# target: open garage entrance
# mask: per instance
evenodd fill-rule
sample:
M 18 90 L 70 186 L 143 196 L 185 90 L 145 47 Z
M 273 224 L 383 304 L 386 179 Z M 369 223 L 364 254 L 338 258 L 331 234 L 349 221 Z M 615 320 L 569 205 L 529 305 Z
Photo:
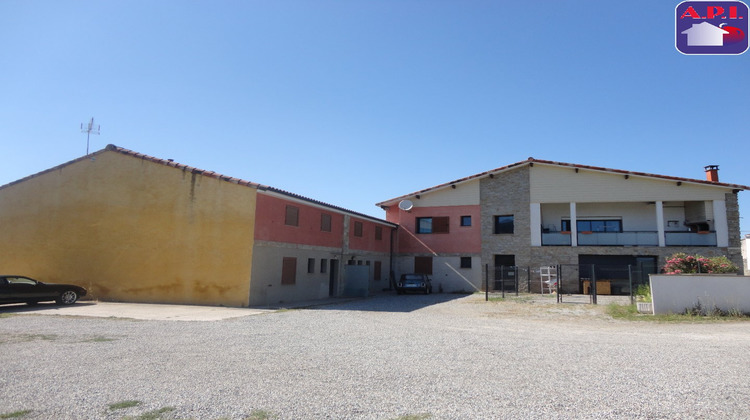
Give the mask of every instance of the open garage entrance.
M 579 255 L 579 294 L 591 294 L 592 279 L 596 279 L 596 293 L 600 295 L 631 295 L 631 279 L 633 289 L 640 285 L 649 283 L 648 275 L 657 273 L 657 257 L 653 256 L 611 255 Z

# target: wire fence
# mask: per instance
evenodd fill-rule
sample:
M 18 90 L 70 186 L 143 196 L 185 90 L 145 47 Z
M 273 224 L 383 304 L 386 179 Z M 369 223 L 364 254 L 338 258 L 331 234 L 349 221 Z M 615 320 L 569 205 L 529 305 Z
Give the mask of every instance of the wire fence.
M 600 296 L 628 296 L 633 304 L 637 288 L 641 285 L 649 284 L 648 275 L 655 273 L 654 267 L 646 265 L 582 264 L 563 264 L 561 265 L 534 267 L 506 266 L 485 266 L 485 283 L 484 288 L 488 298 L 489 293 L 495 294 L 500 293 L 504 298 L 506 294 L 517 295 L 524 293 L 557 294 L 557 303 L 568 302 L 581 302 L 581 296 L 588 296 L 590 303 L 597 304 Z

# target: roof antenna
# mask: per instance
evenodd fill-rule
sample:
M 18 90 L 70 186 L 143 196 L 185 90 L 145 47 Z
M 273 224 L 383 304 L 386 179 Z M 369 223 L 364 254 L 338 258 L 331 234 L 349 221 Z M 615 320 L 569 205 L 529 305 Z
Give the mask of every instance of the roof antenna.
M 89 138 L 91 134 L 100 135 L 100 125 L 94 125 L 94 118 L 92 117 L 89 123 L 81 123 L 81 133 L 87 133 L 87 142 L 86 155 L 90 154 L 89 153 Z

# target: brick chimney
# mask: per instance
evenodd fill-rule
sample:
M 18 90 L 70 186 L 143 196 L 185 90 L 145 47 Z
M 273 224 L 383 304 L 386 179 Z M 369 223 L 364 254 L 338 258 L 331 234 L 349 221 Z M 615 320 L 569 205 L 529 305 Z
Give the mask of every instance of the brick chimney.
M 719 178 L 718 173 L 719 168 L 718 165 L 709 165 L 704 167 L 704 168 L 706 175 L 706 180 L 712 182 L 719 182 Z

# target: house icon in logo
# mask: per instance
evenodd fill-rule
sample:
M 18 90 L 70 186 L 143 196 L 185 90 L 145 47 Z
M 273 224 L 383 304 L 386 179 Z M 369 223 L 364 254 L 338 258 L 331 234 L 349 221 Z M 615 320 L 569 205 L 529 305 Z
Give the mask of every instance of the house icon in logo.
M 687 46 L 723 46 L 723 36 L 730 33 L 722 29 L 707 22 L 703 22 L 698 24 L 693 24 L 691 28 L 683 31 L 680 33 L 687 35 Z

